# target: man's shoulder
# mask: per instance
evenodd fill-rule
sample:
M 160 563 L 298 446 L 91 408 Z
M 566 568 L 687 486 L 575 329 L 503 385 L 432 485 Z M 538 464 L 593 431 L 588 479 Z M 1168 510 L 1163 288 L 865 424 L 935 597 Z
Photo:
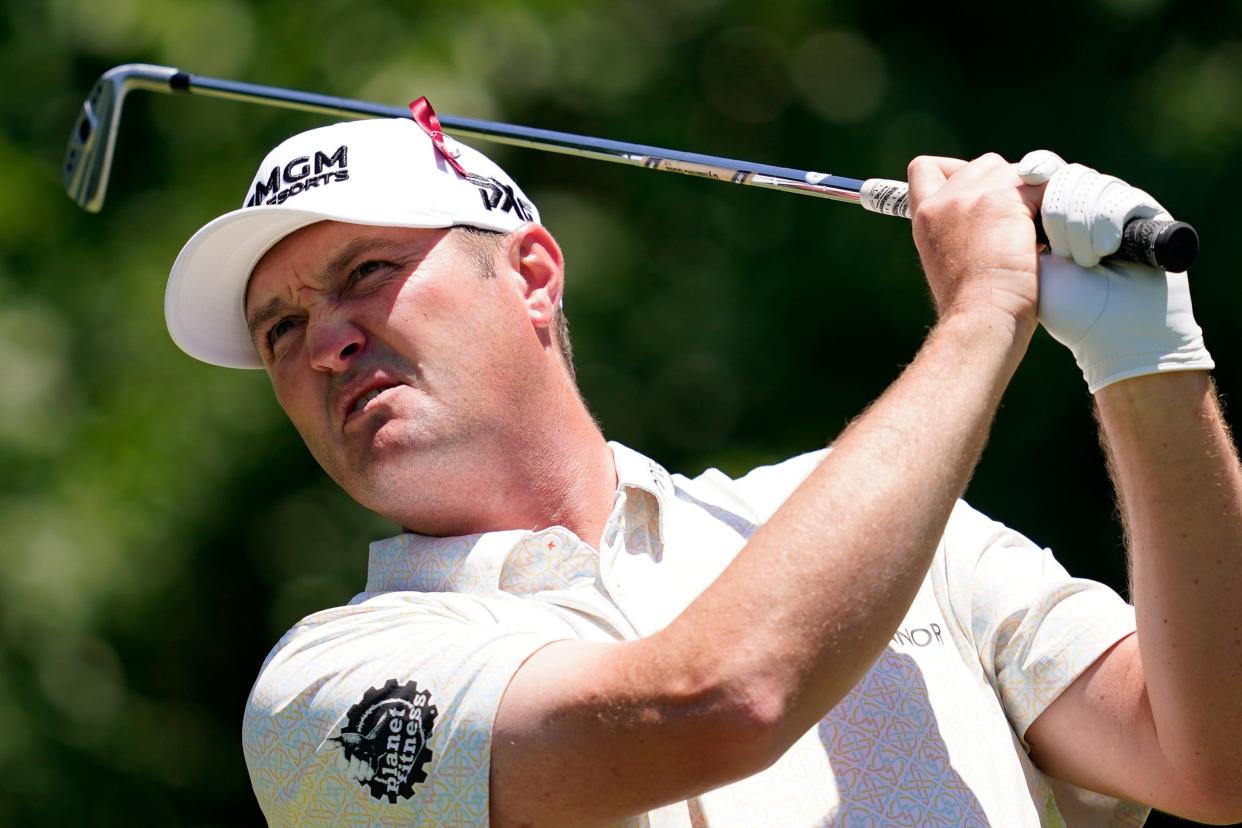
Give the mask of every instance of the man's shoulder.
M 246 727 L 254 715 L 281 707 L 308 687 L 323 683 L 327 676 L 347 671 L 354 665 L 368 657 L 376 642 L 397 625 L 442 618 L 451 610 L 451 604 L 424 593 L 360 593 L 346 604 L 317 611 L 301 619 L 280 637 L 264 661 L 246 705 Z
M 766 462 L 761 458 L 753 465 L 744 461 L 737 464 L 746 470 L 736 476 L 713 466 L 693 476 L 675 473 L 670 476 L 678 489 L 696 498 L 745 514 L 757 524 L 765 522 L 830 453 L 833 447 L 829 446 Z M 953 553 L 955 559 L 965 563 L 989 549 L 1004 547 L 1039 548 L 1023 535 L 959 499 L 952 510 L 944 532 L 941 551 Z
M 479 595 L 445 592 L 386 591 L 360 593 L 344 605 L 318 611 L 300 620 L 281 637 L 265 660 L 251 695 L 251 703 L 263 691 L 303 688 L 326 675 L 351 670 L 356 666 L 394 655 L 394 647 L 413 638 L 430 640 L 451 637 L 463 630 L 484 630 L 509 622 L 517 602 L 505 594 Z
M 765 522 L 820 463 L 829 452 L 827 447 L 793 456 L 783 460 L 751 466 L 748 462 L 741 464 L 750 469 L 735 477 L 716 467 L 710 467 L 692 478 L 678 474 L 672 476 L 677 487 L 698 498 L 743 514 L 758 525 Z

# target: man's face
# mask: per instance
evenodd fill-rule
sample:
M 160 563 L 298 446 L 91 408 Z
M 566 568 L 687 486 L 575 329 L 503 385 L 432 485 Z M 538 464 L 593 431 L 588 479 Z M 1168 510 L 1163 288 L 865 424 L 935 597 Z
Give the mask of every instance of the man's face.
M 457 529 L 436 525 L 437 515 L 458 523 L 488 477 L 489 464 L 522 429 L 522 402 L 538 384 L 544 348 L 530 318 L 520 275 L 498 254 L 495 278 L 482 278 L 479 256 L 461 244 L 460 233 L 442 229 L 388 228 L 321 221 L 290 235 L 270 250 L 254 269 L 246 294 L 246 317 L 280 403 L 322 467 L 360 503 L 402 524 L 428 531 Z

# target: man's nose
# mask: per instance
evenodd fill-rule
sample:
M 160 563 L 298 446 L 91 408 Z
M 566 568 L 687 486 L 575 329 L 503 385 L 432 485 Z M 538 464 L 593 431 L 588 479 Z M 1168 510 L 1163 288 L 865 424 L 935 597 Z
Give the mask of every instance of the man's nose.
M 365 349 L 366 337 L 363 331 L 354 321 L 335 315 L 310 320 L 307 325 L 306 336 L 309 357 L 312 367 L 318 370 L 330 372 L 341 372 Z

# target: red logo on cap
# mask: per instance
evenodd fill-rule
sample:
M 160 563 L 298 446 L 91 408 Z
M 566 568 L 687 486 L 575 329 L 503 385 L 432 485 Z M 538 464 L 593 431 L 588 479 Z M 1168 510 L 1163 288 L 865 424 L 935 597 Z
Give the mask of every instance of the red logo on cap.
M 440 155 L 463 177 L 468 176 L 467 172 L 458 160 L 456 155 L 448 148 L 440 123 L 431 105 L 424 96 L 417 99 L 409 104 L 412 119 L 430 138 Z

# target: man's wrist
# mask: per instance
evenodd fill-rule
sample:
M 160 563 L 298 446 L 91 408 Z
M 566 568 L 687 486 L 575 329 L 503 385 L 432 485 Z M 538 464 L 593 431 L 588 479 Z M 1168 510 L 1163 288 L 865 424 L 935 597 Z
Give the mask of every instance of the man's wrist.
M 1196 404 L 1213 384 L 1207 370 L 1181 370 L 1139 375 L 1112 383 L 1099 389 L 1094 396 L 1100 408 L 1119 413 L 1128 412 L 1150 416 L 1163 407 L 1185 408 L 1187 404 Z
M 1014 369 L 1024 355 L 1037 324 L 1033 314 L 1028 317 L 1015 314 L 998 307 L 980 303 L 969 305 L 961 305 L 947 309 L 936 324 L 932 334 L 952 339 L 960 347 L 1004 354 L 1011 361 Z

